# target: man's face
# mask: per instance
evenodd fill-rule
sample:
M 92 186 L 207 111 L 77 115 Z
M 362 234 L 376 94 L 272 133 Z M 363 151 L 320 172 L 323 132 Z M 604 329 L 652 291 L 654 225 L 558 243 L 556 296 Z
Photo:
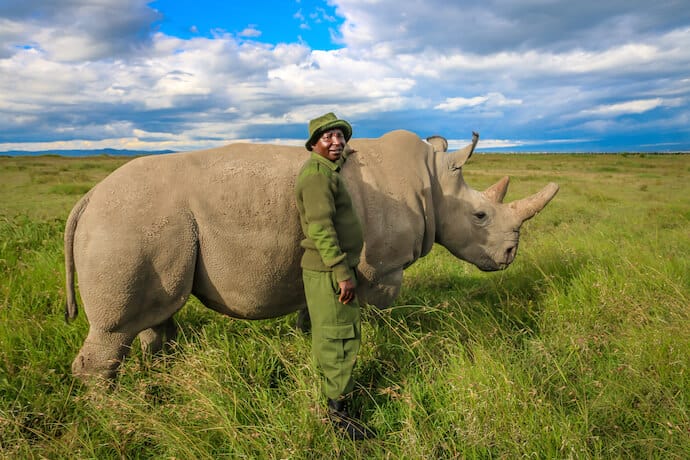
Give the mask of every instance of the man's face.
M 346 143 L 344 135 L 341 129 L 333 129 L 323 133 L 313 146 L 313 151 L 327 159 L 334 162 L 338 160 L 341 156 Z

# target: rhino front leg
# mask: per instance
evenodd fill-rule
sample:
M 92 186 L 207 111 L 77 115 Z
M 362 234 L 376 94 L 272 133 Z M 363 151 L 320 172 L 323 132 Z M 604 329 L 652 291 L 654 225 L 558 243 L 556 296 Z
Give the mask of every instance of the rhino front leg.
M 302 309 L 298 310 L 296 321 L 296 328 L 303 333 L 309 333 L 311 330 L 311 322 L 309 313 L 306 307 Z
M 146 329 L 139 333 L 139 338 L 142 350 L 142 354 L 146 357 L 151 357 L 159 353 L 165 348 L 167 349 L 176 338 L 177 334 L 177 327 L 175 322 L 172 317 L 156 326 Z
M 73 374 L 78 377 L 84 379 L 90 377 L 99 377 L 110 380 L 114 379 L 121 363 L 127 356 L 131 347 L 131 344 L 136 334 L 119 332 L 106 332 L 91 328 L 87 337 L 81 349 L 73 362 L 72 367 Z
M 391 306 L 399 294 L 402 283 L 403 275 L 403 270 L 399 269 L 393 270 L 381 275 L 374 270 L 360 267 L 362 275 L 358 283 L 358 299 L 363 303 L 381 308 L 385 308 Z

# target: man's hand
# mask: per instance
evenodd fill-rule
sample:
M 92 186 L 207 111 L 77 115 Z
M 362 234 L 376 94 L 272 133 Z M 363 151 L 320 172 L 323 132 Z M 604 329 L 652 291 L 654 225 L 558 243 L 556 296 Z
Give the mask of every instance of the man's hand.
M 340 293 L 339 297 L 339 301 L 344 304 L 347 304 L 355 298 L 355 284 L 352 279 L 347 279 L 347 280 L 339 282 Z

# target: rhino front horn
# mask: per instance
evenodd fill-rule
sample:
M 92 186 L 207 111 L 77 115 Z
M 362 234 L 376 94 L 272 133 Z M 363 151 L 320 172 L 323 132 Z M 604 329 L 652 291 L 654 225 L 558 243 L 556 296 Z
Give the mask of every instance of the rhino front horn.
M 523 222 L 533 217 L 544 208 L 559 190 L 559 186 L 554 183 L 549 183 L 539 192 L 529 197 L 510 203 L 510 207 L 514 212 L 519 221 Z

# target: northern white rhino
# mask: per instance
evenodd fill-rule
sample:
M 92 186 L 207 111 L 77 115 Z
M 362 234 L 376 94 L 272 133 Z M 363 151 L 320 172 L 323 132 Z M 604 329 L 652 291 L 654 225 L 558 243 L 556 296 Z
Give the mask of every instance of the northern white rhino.
M 293 190 L 296 174 L 309 154 L 304 148 L 240 143 L 209 150 L 141 157 L 128 162 L 100 182 L 77 203 L 67 219 L 65 235 L 67 319 L 77 316 L 74 283 L 75 268 L 84 308 L 90 324 L 89 334 L 72 365 L 74 374 L 114 377 L 134 338 L 139 335 L 144 349 L 155 353 L 176 331 L 172 318 L 192 294 L 211 309 L 233 317 L 252 319 L 276 317 L 304 308 L 300 263 L 302 235 Z M 447 153 L 447 142 L 438 136 L 425 141 L 408 131 L 393 131 L 377 139 L 353 139 L 348 146 L 349 156 L 342 172 L 363 226 L 365 243 L 358 271 L 360 301 L 381 307 L 390 305 L 399 293 L 405 268 L 429 252 L 436 241 L 452 253 L 486 271 L 506 268 L 515 258 L 521 224 L 541 210 L 559 190 L 552 182 L 534 196 L 503 205 L 508 177 L 481 193 L 465 184 L 460 169 L 473 152 L 478 136 L 463 150 Z

